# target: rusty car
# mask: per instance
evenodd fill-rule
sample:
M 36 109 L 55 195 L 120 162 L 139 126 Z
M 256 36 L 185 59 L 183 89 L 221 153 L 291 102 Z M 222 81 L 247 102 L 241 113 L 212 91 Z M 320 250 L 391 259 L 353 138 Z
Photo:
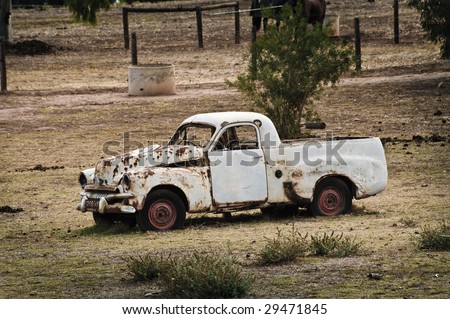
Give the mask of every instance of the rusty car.
M 252 112 L 218 112 L 194 115 L 184 120 L 169 140 L 161 145 L 155 144 L 116 156 L 101 159 L 95 166 L 80 172 L 81 199 L 76 209 L 82 212 L 92 212 L 96 224 L 120 221 L 133 225 L 137 223 L 142 230 L 164 230 L 180 228 L 184 225 L 187 213 L 230 213 L 235 211 L 260 208 L 263 212 L 273 212 L 277 210 L 298 211 L 299 207 L 308 207 L 311 212 L 318 215 L 332 216 L 348 212 L 351 208 L 352 200 L 376 195 L 386 189 L 388 177 L 386 161 L 382 143 L 378 137 L 310 138 L 282 142 L 272 121 L 264 115 Z

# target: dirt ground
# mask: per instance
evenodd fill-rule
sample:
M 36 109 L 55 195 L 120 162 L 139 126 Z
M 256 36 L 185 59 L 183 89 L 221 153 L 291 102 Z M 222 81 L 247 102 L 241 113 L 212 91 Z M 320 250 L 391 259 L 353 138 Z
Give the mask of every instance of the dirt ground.
M 121 7 L 99 14 L 99 25 L 95 28 L 73 22 L 66 8 L 13 9 L 13 43 L 7 53 L 8 93 L 0 95 L 0 239 L 0 298 L 139 298 L 158 296 L 158 284 L 135 284 L 127 273 L 124 257 L 148 253 L 177 256 L 195 251 L 232 251 L 246 272 L 256 275 L 255 285 L 249 297 L 254 298 L 448 298 L 450 289 L 450 253 L 419 250 L 413 242 L 423 227 L 450 220 L 449 172 L 450 166 L 450 61 L 439 60 L 439 46 L 427 41 L 420 27 L 418 14 L 405 6 L 405 1 L 400 0 L 400 45 L 393 44 L 393 17 L 391 0 L 364 1 L 330 0 L 327 13 L 340 15 L 340 39 L 353 40 L 353 18 L 360 17 L 362 37 L 362 74 L 346 74 L 335 88 L 328 87 L 314 106 L 329 131 L 338 136 L 379 136 L 383 139 L 389 170 L 389 184 L 386 191 L 375 197 L 355 202 L 354 213 L 334 218 L 314 218 L 302 216 L 280 220 L 267 220 L 257 211 L 244 212 L 227 221 L 215 216 L 189 216 L 185 230 L 157 233 L 144 233 L 134 230 L 119 233 L 98 231 L 93 225 L 92 216 L 75 211 L 79 198 L 78 172 L 94 165 L 103 153 L 102 144 L 113 139 L 122 143 L 124 132 L 129 132 L 132 139 L 141 142 L 166 140 L 184 118 L 198 112 L 252 110 L 251 103 L 224 83 L 246 70 L 251 27 L 250 17 L 245 13 L 241 16 L 241 44 L 234 44 L 234 17 L 230 14 L 203 16 L 204 49 L 197 48 L 195 13 L 159 14 L 130 14 L 130 31 L 137 32 L 139 63 L 173 63 L 176 69 L 177 95 L 161 97 L 131 97 L 127 95 L 127 71 L 131 60 L 129 52 L 124 49 Z M 268 237 L 276 236 L 277 228 L 289 230 L 293 223 L 304 234 L 340 232 L 363 241 L 366 252 L 360 256 L 345 258 L 310 258 L 279 266 L 260 266 L 257 262 L 258 253 Z M 175 3 L 141 4 L 135 6 L 191 6 L 199 1 L 182 1 Z M 372 272 L 383 273 L 383 280 L 370 280 L 367 275 Z M 250 8 L 249 1 L 240 1 L 241 9 Z

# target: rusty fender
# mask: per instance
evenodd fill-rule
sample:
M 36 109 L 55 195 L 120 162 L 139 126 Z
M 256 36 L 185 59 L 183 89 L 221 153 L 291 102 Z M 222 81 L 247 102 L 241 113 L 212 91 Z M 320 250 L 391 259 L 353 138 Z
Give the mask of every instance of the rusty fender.
M 176 189 L 184 194 L 188 205 L 187 212 L 201 212 L 208 211 L 212 208 L 211 185 L 207 167 L 150 167 L 138 171 L 129 175 L 131 182 L 129 192 L 136 196 L 128 202 L 138 210 L 142 210 L 144 206 L 147 195 L 156 188 L 161 189 L 161 188 Z

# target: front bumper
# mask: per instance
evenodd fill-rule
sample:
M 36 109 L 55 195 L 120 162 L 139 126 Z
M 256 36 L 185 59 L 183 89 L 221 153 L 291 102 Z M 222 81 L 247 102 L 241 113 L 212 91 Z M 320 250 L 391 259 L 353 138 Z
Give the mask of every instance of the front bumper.
M 84 191 L 80 193 L 81 198 L 81 202 L 77 205 L 76 209 L 82 212 L 93 211 L 91 212 L 108 213 L 119 213 L 132 214 L 136 212 L 136 210 L 133 206 L 129 205 L 123 204 L 123 201 L 130 199 L 134 197 L 134 195 L 129 193 L 108 193 L 96 192 Z

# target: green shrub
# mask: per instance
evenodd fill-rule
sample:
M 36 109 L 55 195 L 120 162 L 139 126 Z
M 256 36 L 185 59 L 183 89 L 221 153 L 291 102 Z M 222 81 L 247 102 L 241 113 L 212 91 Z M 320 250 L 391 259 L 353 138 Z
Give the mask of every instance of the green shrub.
M 342 257 L 346 257 L 352 255 L 356 255 L 360 251 L 362 244 L 356 241 L 356 238 L 352 239 L 346 236 L 344 237 L 342 232 L 340 235 L 335 235 L 333 231 L 330 235 L 325 233 L 321 236 L 317 235 L 318 236 L 311 235 L 310 250 L 313 255 L 319 256 Z
M 93 25 L 97 25 L 97 14 L 101 9 L 108 10 L 115 1 L 116 0 L 92 0 L 88 1 L 80 0 L 67 0 L 65 5 L 68 5 L 70 11 L 74 17 L 76 21 L 80 22 L 81 21 Z
M 166 270 L 169 265 L 169 261 L 161 257 L 157 257 L 150 254 L 140 255 L 136 257 L 129 257 L 124 260 L 127 262 L 127 268 L 129 272 L 133 275 L 135 281 L 150 281 L 160 276 Z
M 308 248 L 308 243 L 306 239 L 307 235 L 304 238 L 293 226 L 291 230 L 287 234 L 283 234 L 281 230 L 277 228 L 277 235 L 275 238 L 271 239 L 266 238 L 267 242 L 261 251 L 259 255 L 261 263 L 266 264 L 273 264 L 293 261 L 299 257 L 306 255 Z
M 437 250 L 442 251 L 450 251 L 450 226 L 447 222 L 443 221 L 438 226 L 432 227 L 428 225 L 422 228 L 422 230 L 419 234 L 419 236 L 417 239 L 418 246 L 423 249 Z
M 353 47 L 348 43 L 341 42 L 337 43 L 331 38 L 331 25 L 321 26 L 317 24 L 312 30 L 307 27 L 307 20 L 304 16 L 300 0 L 297 7 L 295 11 L 289 6 L 284 6 L 281 12 L 283 23 L 278 27 L 269 24 L 265 33 L 257 37 L 256 41 L 252 43 L 249 54 L 250 60 L 249 67 L 246 73 L 238 75 L 237 80 L 230 84 L 238 89 L 256 109 L 261 109 L 274 122 L 282 139 L 299 138 L 302 118 L 306 121 L 313 120 L 316 116 L 312 104 L 314 100 L 319 98 L 327 84 L 336 85 L 341 75 L 349 70 L 353 61 Z
M 442 59 L 450 59 L 450 9 L 449 2 L 444 0 L 407 0 L 407 6 L 417 9 L 420 14 L 420 23 L 422 27 L 426 32 L 429 39 L 436 43 L 442 44 L 440 50 Z
M 250 289 L 254 279 L 251 276 L 243 274 L 241 267 L 237 265 L 235 259 L 228 255 L 211 254 L 196 252 L 190 256 L 178 259 L 172 259 L 170 266 L 161 278 L 161 285 L 163 294 L 170 298 L 206 299 L 219 298 L 240 298 L 246 295 Z

